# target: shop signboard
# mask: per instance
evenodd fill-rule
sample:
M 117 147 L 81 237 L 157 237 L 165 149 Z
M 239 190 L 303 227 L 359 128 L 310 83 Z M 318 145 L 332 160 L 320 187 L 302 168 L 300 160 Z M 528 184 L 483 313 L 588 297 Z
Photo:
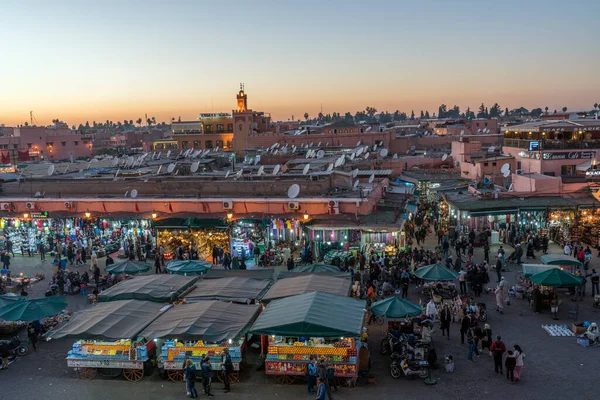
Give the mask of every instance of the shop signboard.
M 591 177 L 600 176 L 600 170 L 598 169 L 589 169 L 591 170 L 587 170 L 585 174 L 587 175 L 585 176 Z
M 135 369 L 142 369 L 145 361 L 129 360 L 121 360 L 99 359 L 75 359 L 67 358 L 67 367 L 86 368 L 112 368 Z
M 36 212 L 30 213 L 30 218 L 33 219 L 45 219 L 49 218 L 49 213 L 46 211 L 42 211 L 40 212 Z
M 595 158 L 595 151 L 574 151 L 570 152 L 555 152 L 549 153 L 551 152 L 543 153 L 543 160 L 561 160 L 584 159 L 591 159 Z

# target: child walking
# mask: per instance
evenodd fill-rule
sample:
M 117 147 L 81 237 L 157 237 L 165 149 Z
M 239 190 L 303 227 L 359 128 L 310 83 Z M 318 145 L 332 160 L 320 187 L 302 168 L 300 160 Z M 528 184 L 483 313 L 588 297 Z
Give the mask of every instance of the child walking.
M 516 359 L 514 355 L 512 350 L 507 351 L 507 357 L 505 361 L 505 366 L 507 374 L 507 379 L 512 383 L 514 383 L 514 372 L 516 365 Z

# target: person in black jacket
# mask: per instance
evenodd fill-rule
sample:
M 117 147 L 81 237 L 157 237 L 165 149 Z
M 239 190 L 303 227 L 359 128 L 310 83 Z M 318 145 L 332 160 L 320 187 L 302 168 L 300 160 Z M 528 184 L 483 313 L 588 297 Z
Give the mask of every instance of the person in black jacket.
M 449 336 L 449 330 L 452 319 L 452 314 L 448 305 L 444 305 L 444 306 L 440 314 L 440 318 L 442 335 L 447 337 L 448 341 L 450 339 Z M 444 332 L 446 332 L 446 335 L 444 335 Z
M 471 320 L 467 312 L 466 308 L 462 310 L 464 315 L 461 323 L 461 327 L 460 331 L 461 335 L 461 344 L 465 344 L 464 343 L 465 336 L 471 325 Z

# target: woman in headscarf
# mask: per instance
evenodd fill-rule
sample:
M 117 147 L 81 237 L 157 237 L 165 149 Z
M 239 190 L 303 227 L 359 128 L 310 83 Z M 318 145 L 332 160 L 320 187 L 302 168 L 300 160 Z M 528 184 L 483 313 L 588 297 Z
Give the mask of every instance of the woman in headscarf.
M 516 359 L 516 364 L 514 372 L 514 376 L 515 382 L 519 382 L 522 375 L 523 366 L 524 366 L 523 360 L 525 356 L 524 352 L 523 351 L 520 347 L 519 345 L 514 345 L 514 350 L 513 354 Z

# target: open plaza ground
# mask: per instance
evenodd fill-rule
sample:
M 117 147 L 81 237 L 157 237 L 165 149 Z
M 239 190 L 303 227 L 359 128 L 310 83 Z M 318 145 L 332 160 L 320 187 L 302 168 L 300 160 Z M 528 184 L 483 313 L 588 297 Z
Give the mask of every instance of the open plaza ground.
M 583 302 L 573 303 L 568 295 L 564 294 L 559 321 L 553 321 L 548 311 L 535 315 L 526 300 L 512 298 L 503 315 L 494 311 L 495 299 L 493 294 L 481 295 L 488 307 L 490 324 L 494 335 L 501 335 L 508 348 L 518 343 L 526 354 L 523 380 L 517 384 L 510 384 L 505 377 L 495 373 L 491 357 L 484 352 L 472 362 L 467 361 L 467 345 L 460 345 L 459 323 L 452 323 L 450 330 L 450 340 L 442 337 L 439 328 L 434 332 L 434 343 L 439 359 L 452 354 L 456 363 L 455 373 L 446 373 L 443 368 L 431 371 L 437 384 L 428 387 L 422 380 L 403 377 L 395 381 L 389 373 L 389 357 L 379 355 L 379 344 L 384 334 L 383 326 L 369 325 L 372 370 L 376 375 L 377 384 L 367 384 L 366 379 L 361 378 L 356 388 L 343 387 L 333 396 L 337 399 L 351 399 L 374 398 L 385 399 L 410 398 L 453 399 L 594 399 L 599 397 L 594 383 L 600 367 L 599 348 L 584 348 L 578 345 L 574 337 L 552 337 L 541 328 L 545 324 L 558 324 L 570 326 L 573 320 L 568 318 L 568 309 L 579 304 L 579 320 L 597 321 L 600 309 L 592 308 L 591 291 L 588 287 L 587 296 Z M 81 380 L 72 369 L 67 367 L 65 357 L 74 340 L 67 339 L 39 343 L 38 350 L 18 359 L 7 371 L 0 371 L 1 390 L 4 398 L 85 399 L 126 399 L 130 398 L 169 399 L 185 398 L 185 385 L 161 379 L 156 372 L 139 382 L 129 382 L 121 378 L 98 378 L 88 381 Z M 307 395 L 305 382 L 298 380 L 295 384 L 283 386 L 278 384 L 255 365 L 245 365 L 240 383 L 233 384 L 231 393 L 221 393 L 221 382 L 213 383 L 214 397 L 236 399 L 303 399 L 313 397 Z M 40 262 L 38 258 L 15 257 L 12 268 L 14 274 L 26 270 L 30 275 L 41 271 L 49 278 L 53 272 L 50 262 Z M 85 296 L 73 295 L 68 297 L 69 311 L 78 311 L 86 307 Z M 31 286 L 30 297 L 42 297 L 47 287 L 49 279 Z M 512 286 L 518 268 L 513 265 L 504 275 Z M 412 285 L 408 300 L 419 302 L 420 289 Z M 600 258 L 592 257 L 591 268 L 600 268 Z M 475 249 L 475 261 L 483 259 L 482 249 Z M 560 247 L 551 244 L 550 253 L 560 253 Z M 434 248 L 433 239 L 426 240 L 426 248 Z M 256 352 L 247 358 L 257 360 L 258 350 L 251 350 Z M 495 283 L 495 274 L 490 273 L 491 285 Z M 76 267 L 83 271 L 86 266 Z M 497 248 L 492 246 L 492 255 Z

